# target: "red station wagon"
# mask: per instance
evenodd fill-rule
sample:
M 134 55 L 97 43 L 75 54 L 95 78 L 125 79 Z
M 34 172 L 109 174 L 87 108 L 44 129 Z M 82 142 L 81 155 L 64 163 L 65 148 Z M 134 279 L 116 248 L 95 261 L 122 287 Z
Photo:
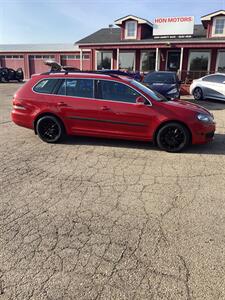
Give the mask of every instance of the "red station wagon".
M 152 141 L 161 149 L 171 152 L 179 152 L 189 144 L 203 144 L 213 139 L 215 128 L 213 115 L 203 107 L 179 100 L 169 101 L 161 95 L 148 88 L 135 80 L 113 74 L 73 72 L 49 72 L 39 75 L 35 75 L 17 91 L 13 99 L 12 120 L 18 125 L 32 129 L 44 142 L 53 143 L 61 141 L 66 135 L 78 135 L 136 140 Z

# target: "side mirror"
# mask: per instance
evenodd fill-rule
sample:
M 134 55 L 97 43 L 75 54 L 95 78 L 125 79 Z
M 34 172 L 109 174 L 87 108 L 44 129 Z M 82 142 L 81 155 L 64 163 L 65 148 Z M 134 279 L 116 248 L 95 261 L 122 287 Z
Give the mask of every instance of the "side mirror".
M 145 99 L 141 96 L 140 96 L 136 98 L 136 104 L 139 105 L 145 105 Z

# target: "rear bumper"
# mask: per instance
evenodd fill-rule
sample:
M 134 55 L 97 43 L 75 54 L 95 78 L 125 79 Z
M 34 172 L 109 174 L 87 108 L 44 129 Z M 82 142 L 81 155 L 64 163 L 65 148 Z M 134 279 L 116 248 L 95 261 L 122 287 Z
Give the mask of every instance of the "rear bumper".
M 213 140 L 215 131 L 216 129 L 216 125 L 215 123 L 213 124 L 197 124 L 192 130 L 192 144 L 204 144 L 209 142 Z
M 25 127 L 31 129 L 33 129 L 33 118 L 30 116 L 21 111 L 13 110 L 11 113 L 11 118 L 14 123 L 20 126 Z

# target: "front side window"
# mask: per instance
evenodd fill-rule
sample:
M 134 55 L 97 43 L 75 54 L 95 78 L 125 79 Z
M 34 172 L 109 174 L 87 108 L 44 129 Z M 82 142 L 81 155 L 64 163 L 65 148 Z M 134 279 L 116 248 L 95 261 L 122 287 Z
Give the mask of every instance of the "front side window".
M 124 84 L 117 82 L 112 81 L 100 80 L 100 90 L 99 95 L 101 99 L 121 102 L 136 103 L 136 98 L 140 96 L 140 94 L 135 91 L 135 90 Z
M 59 95 L 63 95 L 75 97 L 89 98 L 93 98 L 94 97 L 93 80 L 91 79 L 68 79 L 64 80 L 59 89 L 58 92 Z
M 133 52 L 120 52 L 119 57 L 119 69 L 120 69 L 128 71 L 133 71 L 135 68 L 135 53 Z
M 99 51 L 98 53 L 97 51 L 97 70 L 112 69 L 111 63 L 112 61 L 112 52 L 103 51 Z
M 135 21 L 127 21 L 126 24 L 126 38 L 136 38 L 137 22 Z
M 223 35 L 224 33 L 225 22 L 225 18 L 217 18 L 219 19 L 215 19 L 214 32 L 215 35 Z
M 59 82 L 59 79 L 45 79 L 41 81 L 36 84 L 33 89 L 35 92 L 47 94 L 53 94 Z
M 223 72 L 224 74 L 225 70 L 225 52 L 218 52 L 217 63 L 217 71 L 222 73 Z
M 141 83 L 135 80 L 133 80 L 131 81 L 132 85 L 133 85 L 139 89 L 144 93 L 151 97 L 151 99 L 153 99 L 159 102 L 163 101 L 167 101 L 169 100 L 162 95 L 151 89 L 147 87 Z
M 143 51 L 141 54 L 141 71 L 146 72 L 152 71 L 155 70 L 155 63 L 156 57 L 156 53 L 152 51 Z

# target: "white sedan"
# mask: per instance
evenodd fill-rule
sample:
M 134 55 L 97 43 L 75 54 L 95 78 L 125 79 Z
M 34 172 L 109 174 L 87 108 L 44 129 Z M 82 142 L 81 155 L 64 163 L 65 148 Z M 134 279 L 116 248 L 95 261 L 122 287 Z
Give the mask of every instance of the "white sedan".
M 217 74 L 213 74 L 205 76 L 196 80 L 193 80 L 193 82 L 190 87 L 190 94 L 194 95 L 195 100 L 199 100 L 208 98 L 210 99 L 221 100 L 225 101 L 225 74 L 221 73 L 215 73 Z

